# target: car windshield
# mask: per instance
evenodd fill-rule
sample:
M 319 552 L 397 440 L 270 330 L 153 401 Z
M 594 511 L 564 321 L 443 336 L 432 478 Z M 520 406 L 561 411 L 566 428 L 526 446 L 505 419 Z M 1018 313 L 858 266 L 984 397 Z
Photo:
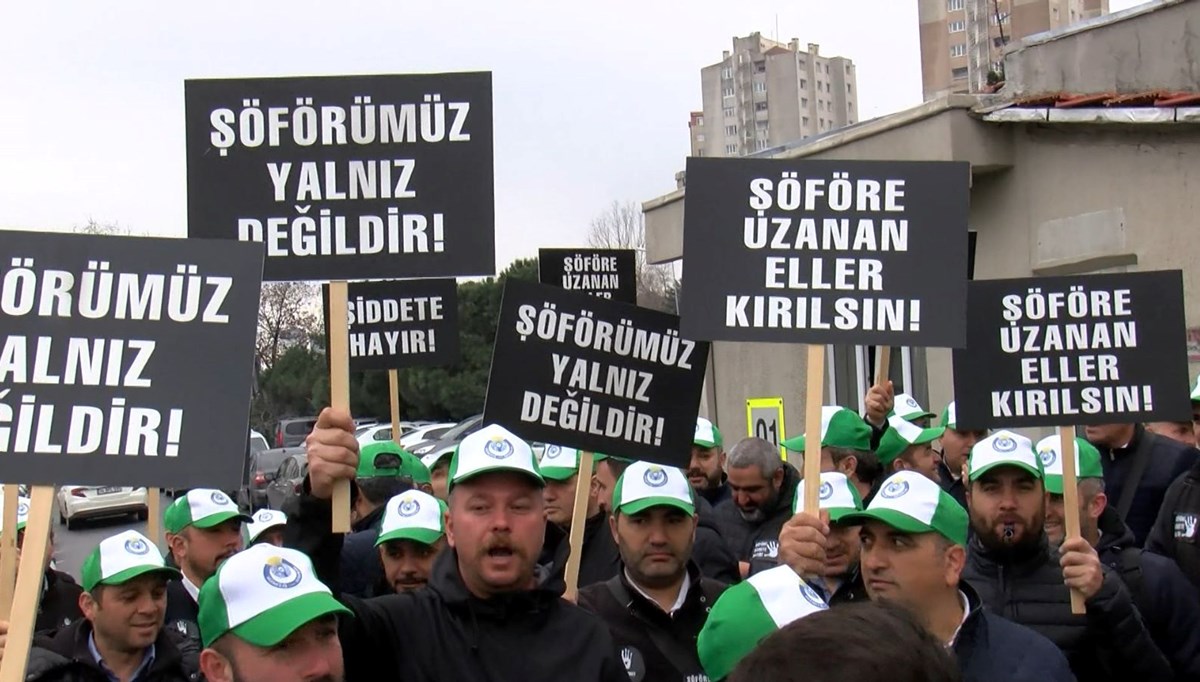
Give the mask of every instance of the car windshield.
M 482 419 L 482 416 L 476 416 L 467 419 L 449 430 L 442 436 L 442 439 L 456 439 Z
M 281 449 L 267 450 L 256 455 L 254 470 L 257 472 L 272 472 L 277 470 L 281 463 L 285 460 L 289 453 L 287 450 Z
M 268 446 L 265 440 L 261 437 L 252 437 L 250 439 L 250 452 L 256 454 L 267 450 Z

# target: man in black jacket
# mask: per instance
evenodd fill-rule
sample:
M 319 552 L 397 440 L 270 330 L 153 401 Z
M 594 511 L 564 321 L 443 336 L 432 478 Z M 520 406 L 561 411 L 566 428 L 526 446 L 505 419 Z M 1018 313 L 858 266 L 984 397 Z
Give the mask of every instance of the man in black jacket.
M 698 416 L 691 451 L 691 458 L 687 471 L 687 475 L 692 486 L 712 507 L 716 508 L 730 503 L 732 497 L 725 471 L 727 457 L 723 447 L 723 437 L 718 428 L 710 421 Z
M 419 468 L 425 466 L 392 441 L 380 441 L 363 446 L 352 492 L 352 532 L 347 535 L 342 546 L 340 584 L 335 586 L 341 593 L 364 597 L 387 593 L 375 591 L 386 583 L 385 573 L 376 546 L 386 504 L 390 499 L 414 487 L 413 460 Z
M 539 468 L 546 484 L 543 493 L 546 517 L 545 543 L 538 562 L 552 572 L 564 572 L 570 549 L 569 536 L 577 485 L 588 485 L 588 500 L 578 580 L 579 588 L 605 581 L 616 575 L 619 569 L 619 554 L 600 504 L 599 497 L 600 486 L 592 473 L 579 475 L 579 452 L 575 449 L 550 444 L 546 446 Z
M 599 615 L 608 626 L 630 682 L 687 682 L 703 675 L 695 644 L 711 606 L 726 587 L 722 584 L 703 577 L 691 558 L 697 522 L 692 488 L 681 470 L 638 461 L 627 468 L 615 488 L 610 530 L 619 545 L 623 570 L 613 578 L 580 590 L 579 605 Z
M 1086 441 L 1076 438 L 1077 482 L 1081 535 L 1095 548 L 1102 562 L 1122 578 L 1157 645 L 1169 659 L 1179 680 L 1200 680 L 1200 595 L 1178 568 L 1169 559 L 1143 550 L 1135 543 L 1132 533 L 1108 503 L 1099 452 Z M 1037 447 L 1045 472 L 1045 487 L 1047 494 L 1046 532 L 1051 546 L 1061 545 L 1065 539 L 1065 512 L 1060 441 L 1057 435 L 1040 440 Z
M 875 428 L 868 422 L 873 416 L 860 417 L 851 410 L 836 406 L 823 406 L 821 429 L 821 472 L 837 471 L 846 475 L 855 486 L 864 503 L 868 503 L 883 477 L 883 468 L 874 450 L 889 427 L 886 417 L 882 418 L 882 427 Z M 795 464 L 801 465 L 805 451 L 806 435 L 802 435 L 784 441 L 782 445 L 788 450 L 796 454 Z M 886 402 L 876 394 L 872 401 L 874 413 Z M 882 390 L 877 386 L 871 390 L 877 394 Z
M 836 606 L 868 600 L 860 568 L 860 555 L 861 545 L 859 524 L 845 521 L 846 517 L 864 509 L 857 490 L 845 475 L 839 472 L 821 473 L 819 509 L 823 517 L 827 515 L 829 523 L 805 514 L 803 480 L 798 484 L 793 507 L 794 516 L 784 526 L 780 534 L 779 562 L 790 566 L 807 581 L 829 606 Z M 803 542 L 804 528 L 822 528 L 820 545 Z
M 1200 462 L 1172 483 L 1164 496 L 1164 501 L 1146 544 L 1148 550 L 1175 561 L 1194 586 L 1200 588 Z
M 1050 639 L 1064 652 L 1078 681 L 1107 680 L 1169 680 L 1173 674 L 1170 663 L 1154 643 L 1120 577 L 1101 563 L 1095 549 L 1082 538 L 1069 538 L 1053 556 L 1050 552 L 1044 528 L 1045 504 L 1041 461 L 1028 438 L 1003 429 L 974 446 L 968 466 L 970 517 L 974 534 L 963 576 L 978 591 L 985 606 L 997 614 L 1031 628 Z M 1076 589 L 1085 599 L 1086 615 L 1072 614 L 1069 592 Z
M 1100 452 L 1108 496 L 1115 501 L 1118 512 L 1133 532 L 1137 543 L 1144 544 L 1163 504 L 1167 488 L 1179 477 L 1200 461 L 1200 452 L 1178 442 L 1149 432 L 1140 424 L 1107 424 L 1085 426 L 1085 436 Z
M 725 540 L 737 559 L 743 578 L 751 573 L 752 562 L 764 566 L 777 559 L 779 531 L 792 514 L 792 502 L 799 476 L 795 468 L 783 461 L 776 446 L 762 439 L 752 437 L 744 439 L 734 446 L 729 455 L 729 485 L 733 494 L 733 503 L 717 508 L 718 522 Z
M 219 565 L 243 547 L 242 523 L 251 521 L 223 491 L 197 488 L 175 499 L 164 513 L 163 523 L 173 564 L 183 576 L 168 583 L 166 624 L 197 638 L 196 621 L 198 612 L 197 599 L 200 586 L 215 573 Z
M 944 428 L 940 441 L 940 459 L 938 466 L 941 486 L 965 509 L 967 505 L 966 496 L 966 482 L 963 478 L 963 470 L 972 447 L 988 435 L 986 429 L 972 429 L 958 423 L 955 401 L 951 401 L 942 413 L 940 426 Z
M 536 570 L 536 561 L 545 537 L 543 483 L 530 445 L 501 427 L 489 424 L 461 441 L 450 465 L 450 501 L 446 529 L 450 549 L 438 556 L 430 582 L 424 590 L 363 600 L 344 595 L 341 600 L 355 615 L 338 623 L 347 681 L 401 679 L 407 682 L 523 680 L 527 682 L 629 682 L 623 666 L 616 660 L 610 633 L 595 616 L 561 599 L 564 584 Z M 358 457 L 353 422 L 348 413 L 325 409 L 308 440 L 309 474 L 296 516 L 290 516 L 287 543 L 306 550 L 326 584 L 336 584 L 340 536 L 315 530 L 331 523 L 330 500 L 335 482 L 353 478 Z
M 167 580 L 179 577 L 179 572 L 166 566 L 148 538 L 130 530 L 105 539 L 85 560 L 81 570 L 84 592 L 79 600 L 85 617 L 47 637 L 34 639 L 25 678 L 31 682 L 108 682 L 112 679 L 135 680 L 139 682 L 186 682 L 198 669 L 198 648 L 193 641 L 181 635 L 173 628 L 164 628 Z

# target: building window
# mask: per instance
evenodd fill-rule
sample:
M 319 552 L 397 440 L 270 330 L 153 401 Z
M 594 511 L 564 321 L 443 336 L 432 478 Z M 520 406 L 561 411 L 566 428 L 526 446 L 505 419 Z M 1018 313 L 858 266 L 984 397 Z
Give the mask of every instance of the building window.
M 802 124 L 804 127 L 808 127 L 810 125 L 810 121 L 809 117 L 802 117 Z
M 756 127 L 760 129 L 765 130 L 768 126 L 768 121 L 764 120 L 756 121 Z
M 950 33 L 961 32 L 965 31 L 966 26 L 966 22 L 962 20 L 955 20 L 948 23 Z
M 730 87 L 723 88 L 723 96 L 727 98 L 735 96 L 734 88 Z
M 765 82 L 755 81 L 753 85 L 753 91 L 759 93 L 766 93 L 766 86 Z
M 763 61 L 759 61 L 754 63 L 754 69 L 755 73 L 766 73 L 765 60 Z
M 695 155 L 699 157 L 703 157 L 704 155 L 704 150 L 702 149 L 698 149 L 696 154 Z
M 968 77 L 968 67 L 960 67 L 952 70 L 952 79 L 960 79 Z
M 806 97 L 802 97 L 801 100 L 801 106 L 807 108 L 808 106 L 808 100 Z
M 992 26 L 996 26 L 999 23 L 1008 24 L 1010 19 L 1009 14 L 1005 12 L 1001 12 L 999 21 L 998 23 L 996 13 L 990 13 L 989 17 L 989 21 Z
M 764 102 L 755 102 L 755 112 L 764 112 L 768 110 L 768 106 L 767 102 L 763 101 Z
M 727 80 L 732 78 L 732 68 L 728 67 L 724 67 L 722 71 L 722 78 Z
M 700 133 L 701 134 L 697 134 L 696 138 L 698 142 L 704 142 L 706 138 L 704 134 Z
M 849 101 L 847 102 L 848 110 L 852 110 L 854 109 L 854 105 L 853 101 Z
M 764 140 L 758 140 L 756 143 L 756 150 L 761 151 L 767 149 L 767 142 Z
M 966 44 L 955 44 L 950 47 L 950 57 L 962 57 L 966 55 Z
M 800 68 L 805 68 L 806 66 L 806 60 L 802 57 L 798 57 L 798 64 Z
M 802 78 L 801 80 L 800 78 L 800 88 L 805 89 L 807 89 L 808 85 L 807 84 L 807 80 Z
M 735 115 L 735 110 L 730 107 L 725 107 L 723 110 L 724 118 L 733 118 Z
M 827 102 L 827 110 L 831 112 L 833 111 L 833 105 L 832 101 L 828 101 L 830 102 Z
M 964 9 L 964 0 L 947 0 L 947 11 L 959 11 Z
M 1005 46 L 1006 42 L 1006 38 L 999 37 L 995 37 L 993 40 L 994 47 L 1001 48 Z
M 847 93 L 850 94 L 852 93 L 852 85 L 848 83 L 846 87 L 847 89 Z
M 699 126 L 703 126 L 704 124 L 704 119 L 701 115 L 701 117 L 697 117 L 696 121 L 696 125 Z
M 826 74 L 829 74 L 830 72 L 828 63 L 825 63 L 824 68 Z
M 737 125 L 726 125 L 725 128 L 725 135 L 732 137 L 737 135 Z
M 824 100 L 819 98 L 818 97 L 817 104 L 817 108 L 820 109 L 824 107 Z
M 825 87 L 826 93 L 831 93 L 831 83 L 826 82 Z
M 819 120 L 819 129 L 823 129 L 825 125 L 825 119 L 821 118 Z
M 726 154 L 732 155 L 737 153 L 737 146 L 734 144 L 727 144 L 725 147 Z

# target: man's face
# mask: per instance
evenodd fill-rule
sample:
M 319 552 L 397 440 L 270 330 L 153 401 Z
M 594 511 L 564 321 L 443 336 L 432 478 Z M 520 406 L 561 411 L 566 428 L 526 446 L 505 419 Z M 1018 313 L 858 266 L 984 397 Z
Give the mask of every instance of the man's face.
M 942 457 L 948 469 L 956 475 L 960 474 L 967 459 L 973 446 L 988 435 L 985 430 L 960 430 L 947 428 L 941 437 Z
M 572 517 L 578 476 L 577 474 L 564 481 L 559 481 L 547 479 L 543 491 L 546 520 L 562 527 L 569 527 Z
M 380 557 L 388 583 L 396 593 L 413 591 L 425 586 L 431 577 L 434 561 L 446 542 L 440 538 L 436 543 L 429 545 L 406 539 L 397 539 L 386 542 L 379 547 Z
M 284 527 L 280 526 L 265 530 L 255 539 L 255 544 L 270 544 L 279 547 L 283 547 L 284 533 Z
M 607 511 L 611 505 L 612 496 L 615 488 L 617 478 L 614 473 L 608 459 L 605 459 L 596 464 L 594 478 L 597 491 L 599 505 L 602 510 Z
M 154 643 L 163 625 L 166 606 L 166 578 L 160 574 L 145 574 L 120 585 L 99 586 L 94 594 L 84 593 L 79 600 L 80 609 L 93 626 L 98 637 L 110 646 L 129 653 L 141 652 Z
M 55 539 L 53 530 L 51 530 L 48 536 L 44 558 L 43 571 L 49 569 L 54 556 L 54 545 Z M 17 551 L 16 555 L 19 563 L 25 535 L 25 529 L 21 528 L 18 532 L 17 537 Z
M 342 650 L 338 636 L 336 617 L 329 615 L 310 622 L 297 629 L 278 645 L 268 648 L 253 646 L 229 633 L 218 640 L 222 649 L 229 654 L 228 659 L 210 647 L 201 654 L 201 669 L 208 682 L 250 682 L 257 681 L 342 682 L 344 678 Z
M 667 587 L 680 580 L 686 571 L 687 563 L 691 557 L 697 520 L 677 508 L 665 506 L 657 506 L 632 515 L 618 514 L 609 519 L 624 565 L 638 584 L 652 588 Z
M 431 484 L 432 494 L 443 501 L 448 500 L 448 478 L 449 458 L 441 458 L 435 465 L 431 472 Z
M 728 472 L 728 482 L 735 503 L 744 519 L 751 522 L 758 522 L 765 519 L 767 509 L 773 506 L 778 497 L 783 477 L 783 468 L 776 471 L 774 476 L 766 478 L 760 468 L 755 466 L 740 468 L 731 468 Z
M 212 527 L 202 529 L 190 525 L 171 538 L 171 546 L 181 567 L 189 573 L 192 580 L 206 580 L 214 574 L 221 563 L 242 549 L 241 520 L 234 518 Z
M 705 448 L 699 445 L 693 444 L 691 451 L 691 459 L 686 473 L 693 488 L 699 491 L 711 490 L 720 486 L 724 473 L 726 455 L 720 447 Z
M 1132 438 L 1134 427 L 1130 424 L 1105 424 L 1101 425 L 1085 425 L 1085 436 L 1087 440 L 1096 445 L 1109 448 L 1118 448 L 1125 447 Z
M 508 472 L 499 472 L 480 475 L 455 486 L 450 502 L 450 512 L 447 524 L 447 543 L 457 550 L 459 567 L 464 581 L 474 594 L 484 597 L 499 593 L 527 589 L 533 583 L 535 563 L 544 543 L 545 526 L 544 503 L 541 489 L 525 475 Z
M 841 577 L 850 572 L 853 567 L 859 563 L 861 546 L 860 535 L 860 527 L 856 525 L 846 525 L 835 523 L 830 523 L 830 532 L 826 542 L 825 577 Z
M 924 613 L 947 589 L 957 585 L 965 555 L 963 548 L 946 545 L 933 533 L 911 534 L 901 532 L 879 521 L 869 520 L 861 528 L 861 567 L 864 583 L 871 599 L 888 601 L 899 604 L 917 614 Z
M 901 463 L 904 468 L 916 471 L 935 482 L 940 482 L 940 474 L 937 466 L 940 459 L 930 444 L 922 444 L 908 447 L 896 461 Z
M 1146 424 L 1146 430 L 1182 443 L 1191 447 L 1196 447 L 1197 443 L 1195 434 L 1192 422 L 1150 422 Z
M 1089 489 L 1086 484 L 1080 483 L 1078 496 L 1080 528 L 1082 536 L 1089 538 L 1097 536 L 1098 517 L 1107 505 L 1107 497 L 1102 493 L 1097 494 L 1094 488 Z M 1066 536 L 1065 521 L 1065 500 L 1064 495 L 1046 492 L 1046 508 L 1044 528 L 1049 542 L 1053 545 L 1061 545 Z
M 1044 509 L 1045 499 L 1042 482 L 1029 473 L 1016 467 L 1002 466 L 988 471 L 979 479 L 970 484 L 969 506 L 971 525 L 985 547 L 992 550 L 1001 551 L 1035 546 L 1040 540 L 1044 530 L 1045 513 Z

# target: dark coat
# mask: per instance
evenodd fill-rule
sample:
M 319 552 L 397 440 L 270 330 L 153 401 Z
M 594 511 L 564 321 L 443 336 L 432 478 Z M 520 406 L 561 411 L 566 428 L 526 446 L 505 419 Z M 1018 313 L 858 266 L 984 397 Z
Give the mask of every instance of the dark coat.
M 35 625 L 35 632 L 49 632 L 66 626 L 83 617 L 78 605 L 78 600 L 83 590 L 70 575 L 48 568 L 45 573 L 42 598 L 39 603 L 37 619 Z
M 612 534 L 607 514 L 600 513 L 586 520 L 578 581 L 580 588 L 607 580 L 618 573 L 620 562 L 620 555 Z M 570 553 L 569 532 L 555 524 L 547 522 L 544 545 L 539 561 L 549 571 L 560 574 L 565 574 L 565 566 Z
M 961 478 L 961 472 L 956 472 L 960 477 L 956 479 L 952 474 L 949 468 L 939 456 L 937 466 L 940 478 L 940 486 L 965 509 L 968 507 L 966 499 L 966 481 Z
M 692 555 L 692 560 L 698 565 L 703 576 L 728 585 L 740 582 L 741 578 L 736 558 L 721 537 L 716 511 L 704 498 L 699 497 L 696 508 L 698 521 Z M 732 505 L 732 500 L 725 504 Z
M 1074 682 L 1075 678 L 1064 655 L 1051 641 L 1029 628 L 1017 624 L 986 611 L 978 594 L 967 582 L 960 582 L 959 589 L 967 596 L 969 610 L 951 648 L 959 664 L 964 682 Z
M 764 509 L 765 517 L 760 523 L 744 520 L 736 504 L 727 504 L 717 509 L 717 520 L 722 535 L 737 561 L 751 564 L 751 573 L 766 570 L 777 565 L 779 535 L 783 525 L 792 517 L 792 507 L 800 475 L 794 467 L 784 464 L 783 468 L 784 474 L 782 485 L 774 505 L 770 508 Z
M 1135 427 L 1133 439 L 1127 447 L 1114 450 L 1099 446 L 1109 504 L 1117 505 L 1122 496 L 1126 479 L 1130 476 L 1135 452 L 1144 439 L 1149 449 L 1150 457 L 1129 510 L 1124 519 L 1140 546 L 1146 542 L 1163 502 L 1168 487 L 1179 477 L 1200 461 L 1200 451 L 1170 439 L 1148 432 L 1140 424 Z
M 827 588 L 823 580 L 811 580 L 806 582 L 832 607 L 847 604 L 869 601 L 870 597 L 866 590 L 859 566 L 855 565 L 848 574 L 844 576 L 842 581 L 832 595 L 828 594 Z
M 341 579 L 340 592 L 363 597 L 376 596 L 375 587 L 386 582 L 384 570 L 375 543 L 378 538 L 379 530 L 386 507 L 380 506 L 354 524 L 351 533 L 346 536 L 341 553 Z
M 697 491 L 698 496 L 706 501 L 714 509 L 725 504 L 732 504 L 732 494 L 724 474 L 723 473 L 721 483 L 715 488 Z
M 1165 493 L 1163 503 L 1154 526 L 1146 543 L 1146 548 L 1150 551 L 1174 560 L 1193 585 L 1200 588 L 1200 464 L 1197 465 L 1174 481 Z
M 52 637 L 35 637 L 26 671 L 26 682 L 108 682 L 108 677 L 91 654 L 88 642 L 92 623 L 81 618 L 66 628 L 60 630 Z M 155 642 L 155 659 L 136 682 L 187 682 L 199 677 L 199 643 L 180 636 L 171 628 L 163 628 Z

